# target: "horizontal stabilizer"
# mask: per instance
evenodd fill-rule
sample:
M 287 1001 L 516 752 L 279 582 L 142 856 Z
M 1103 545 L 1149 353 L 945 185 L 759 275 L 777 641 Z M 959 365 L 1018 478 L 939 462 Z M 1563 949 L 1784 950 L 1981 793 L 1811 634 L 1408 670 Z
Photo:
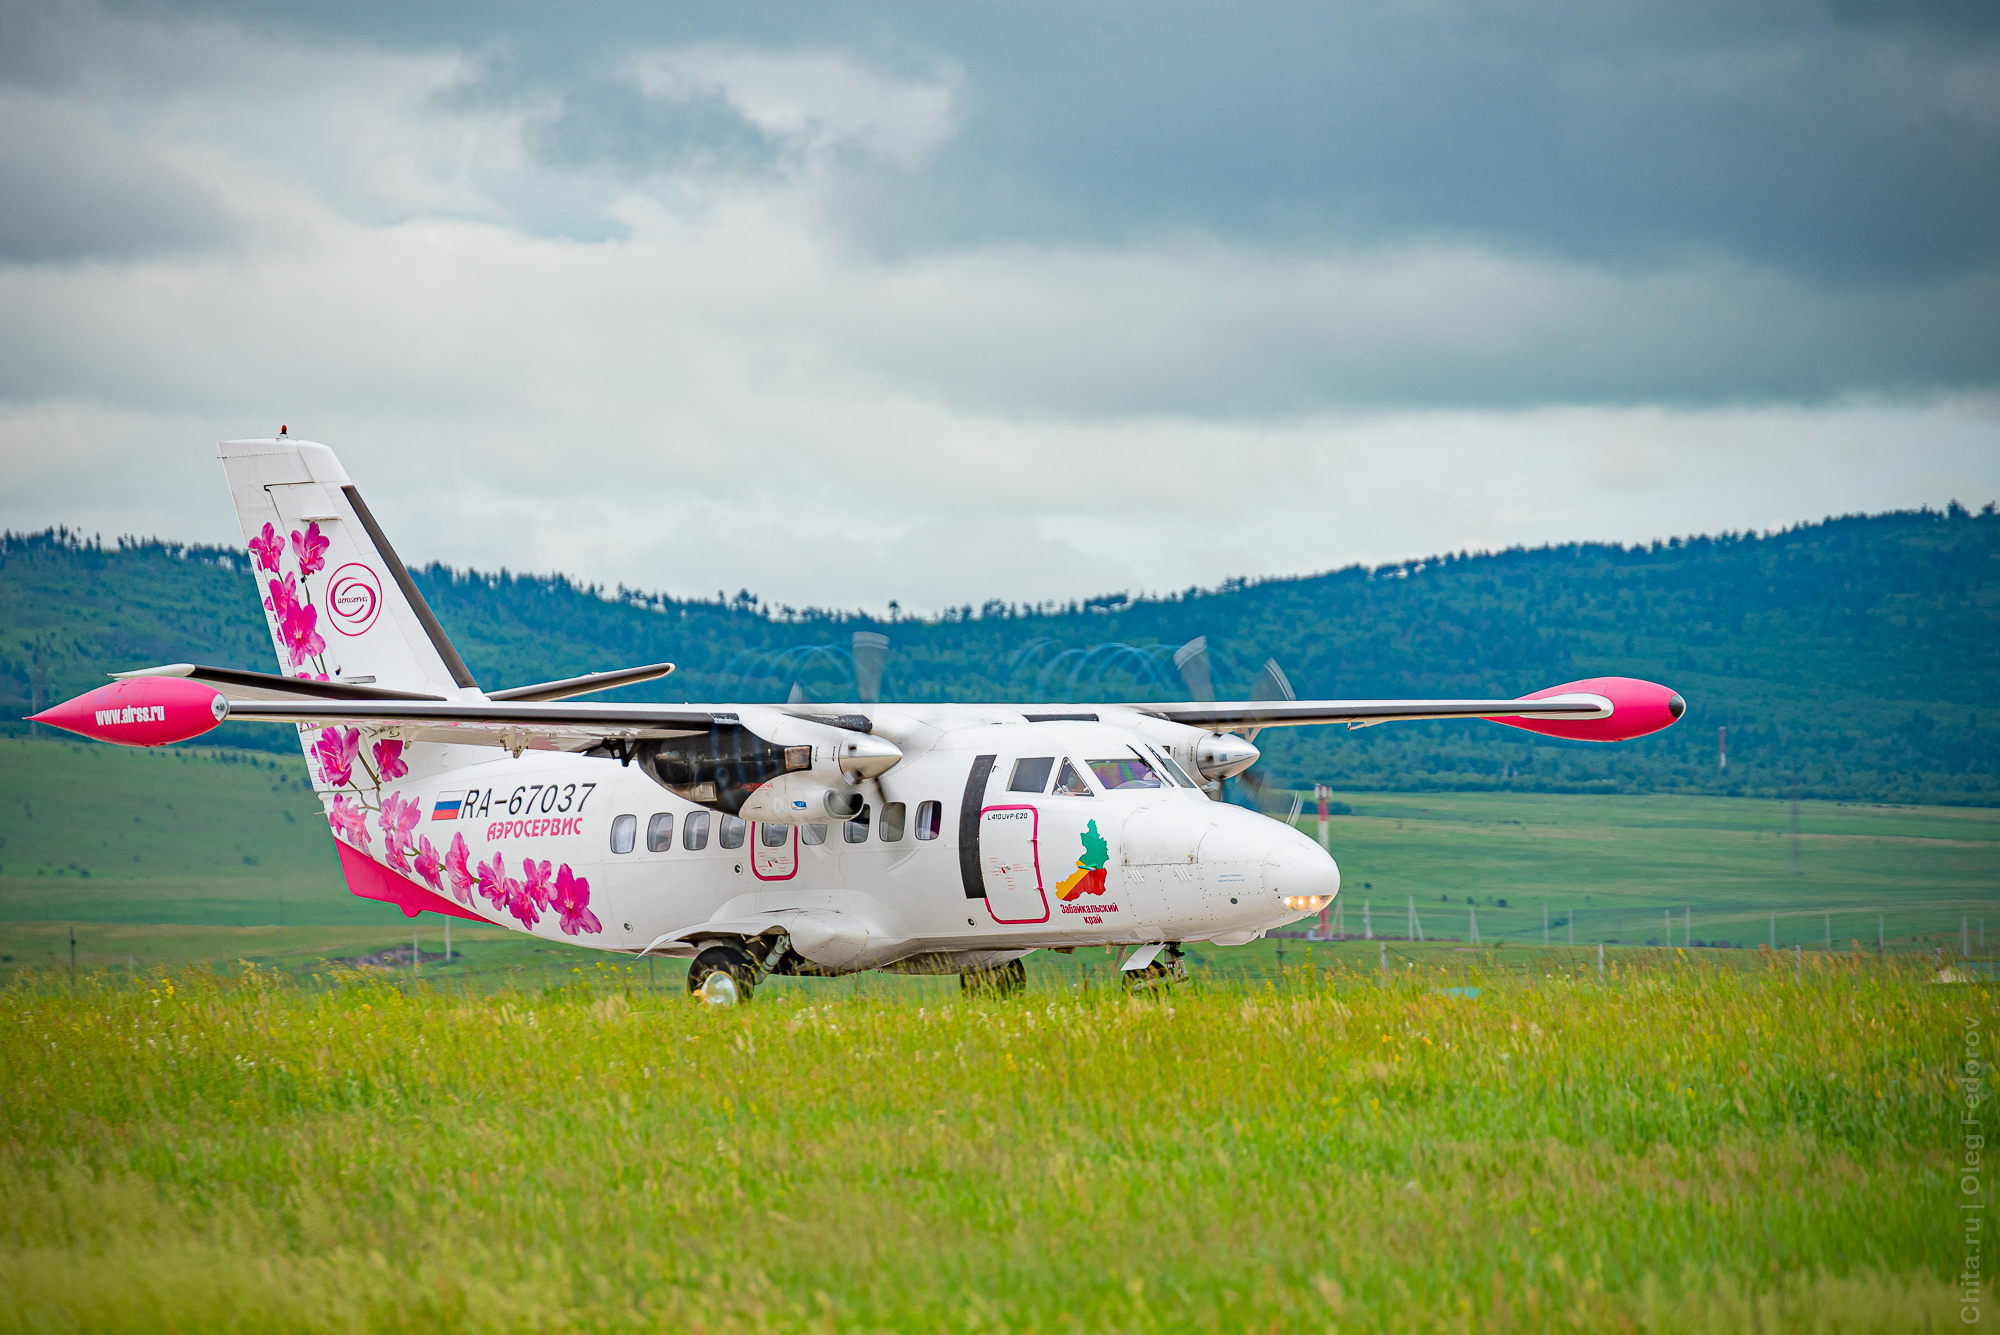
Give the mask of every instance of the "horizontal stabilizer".
M 588 674 L 566 679 L 490 692 L 488 698 L 495 701 L 541 702 L 560 700 L 584 694 L 637 684 L 665 677 L 676 669 L 672 662 Z
M 120 681 L 147 678 L 181 678 L 212 687 L 231 701 L 276 700 L 377 701 L 440 701 L 444 697 L 381 688 L 355 680 L 324 681 L 237 669 L 183 663 L 109 674 Z

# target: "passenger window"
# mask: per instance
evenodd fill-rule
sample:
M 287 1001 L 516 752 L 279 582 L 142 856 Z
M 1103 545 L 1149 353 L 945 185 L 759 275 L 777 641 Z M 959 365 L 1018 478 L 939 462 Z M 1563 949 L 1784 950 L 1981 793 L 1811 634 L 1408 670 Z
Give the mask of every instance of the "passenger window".
M 854 819 L 846 821 L 844 827 L 844 837 L 846 842 L 850 844 L 866 843 L 869 834 L 870 816 L 870 809 L 865 805 Z
M 881 821 L 879 838 L 883 842 L 898 842 L 904 837 L 907 813 L 907 804 L 900 802 L 886 804 Z
M 916 839 L 926 841 L 936 839 L 940 833 L 941 815 L 941 803 L 937 801 L 927 801 L 920 804 L 917 811 L 915 835 Z
M 615 817 L 611 825 L 610 838 L 611 851 L 616 854 L 630 853 L 635 845 L 637 825 L 636 815 L 625 814 Z
M 683 823 L 683 846 L 690 851 L 698 851 L 706 848 L 710 832 L 711 814 L 705 810 L 689 814 Z
M 760 828 L 760 836 L 763 846 L 775 848 L 785 846 L 790 842 L 791 830 L 789 826 L 765 823 Z
M 672 844 L 675 818 L 673 813 L 656 813 L 650 817 L 647 828 L 647 847 L 649 852 L 661 852 L 670 849 Z
M 1108 791 L 1136 789 L 1157 789 L 1163 786 L 1158 774 L 1144 761 L 1135 754 L 1128 757 L 1088 761 L 1089 767 L 1101 785 Z
M 1092 789 L 1069 760 L 1065 758 L 1053 793 L 1061 795 L 1087 797 L 1094 796 Z
M 801 843 L 807 845 L 823 845 L 826 839 L 828 828 L 827 823 L 812 823 L 800 827 Z
M 1045 791 L 1050 773 L 1054 765 L 1054 757 L 1021 758 L 1016 761 L 1009 786 L 1009 792 L 1040 794 Z
M 719 844 L 723 849 L 736 849 L 742 847 L 746 837 L 747 823 L 738 817 L 725 814 L 720 817 Z

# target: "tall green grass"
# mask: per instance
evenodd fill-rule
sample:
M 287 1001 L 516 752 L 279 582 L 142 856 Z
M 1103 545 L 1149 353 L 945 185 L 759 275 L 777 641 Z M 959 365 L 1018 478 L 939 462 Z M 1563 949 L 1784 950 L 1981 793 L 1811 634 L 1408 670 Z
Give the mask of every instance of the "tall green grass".
M 1269 1330 L 1904 1330 L 1957 1323 L 1956 1052 L 1968 1018 L 1991 1013 L 1983 989 L 1933 986 L 1902 966 L 1836 958 L 1725 974 L 1666 955 L 1604 978 L 1298 972 L 1260 989 L 1212 987 L 1132 1000 L 1100 989 L 937 1004 L 787 995 L 728 1010 L 632 989 L 608 967 L 548 993 L 474 997 L 354 980 L 314 990 L 254 968 L 142 979 L 25 977 L 6 991 L 0 1041 L 6 1153 L 0 1171 L 0 1328 L 31 1330 Z

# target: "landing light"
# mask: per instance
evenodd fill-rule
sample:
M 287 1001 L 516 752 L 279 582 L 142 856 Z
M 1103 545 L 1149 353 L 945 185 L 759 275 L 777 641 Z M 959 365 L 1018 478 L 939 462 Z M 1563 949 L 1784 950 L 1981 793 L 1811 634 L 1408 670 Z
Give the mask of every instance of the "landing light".
M 1314 912 L 1323 908 L 1332 902 L 1332 896 L 1322 895 L 1285 896 L 1283 902 L 1288 910 Z

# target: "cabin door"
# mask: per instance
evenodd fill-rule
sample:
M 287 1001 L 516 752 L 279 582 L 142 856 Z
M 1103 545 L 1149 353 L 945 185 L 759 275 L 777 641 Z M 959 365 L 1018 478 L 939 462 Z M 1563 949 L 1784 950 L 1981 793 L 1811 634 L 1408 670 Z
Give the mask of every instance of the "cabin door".
M 1050 911 L 1041 881 L 1038 856 L 1039 813 L 1033 805 L 986 806 L 980 814 L 979 848 L 986 903 L 990 916 L 998 923 L 1037 923 L 1049 921 Z

